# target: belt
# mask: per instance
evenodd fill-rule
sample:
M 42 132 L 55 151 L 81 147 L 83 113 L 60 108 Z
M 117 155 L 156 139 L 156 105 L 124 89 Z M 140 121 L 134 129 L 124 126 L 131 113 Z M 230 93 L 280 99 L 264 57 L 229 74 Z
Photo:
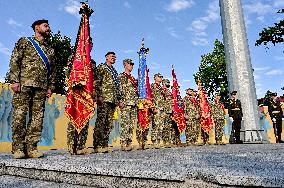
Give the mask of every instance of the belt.
M 280 113 L 280 111 L 272 111 L 273 114 Z

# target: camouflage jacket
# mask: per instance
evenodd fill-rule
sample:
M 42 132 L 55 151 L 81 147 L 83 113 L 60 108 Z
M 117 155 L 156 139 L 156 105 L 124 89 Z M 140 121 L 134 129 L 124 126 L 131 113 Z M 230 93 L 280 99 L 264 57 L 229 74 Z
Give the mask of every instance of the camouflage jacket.
M 28 39 L 24 37 L 19 39 L 19 40 L 16 44 L 11 57 L 10 64 L 9 81 L 10 83 L 19 82 L 23 86 L 28 86 L 37 87 L 45 89 L 49 89 L 54 90 L 55 76 L 55 68 L 54 55 L 54 51 L 51 47 L 46 41 L 40 42 L 33 36 L 32 38 L 37 42 L 44 52 L 48 58 L 51 69 L 51 74 L 48 79 L 48 72 L 45 64 L 36 50 Z
M 159 85 L 155 83 L 152 83 L 151 86 L 152 95 L 153 99 L 154 107 L 155 105 L 156 109 L 160 110 L 164 110 L 165 108 L 165 94 L 163 88 Z
M 185 96 L 183 99 L 183 102 L 185 115 L 188 115 L 189 116 L 189 120 L 196 119 L 196 115 L 199 115 L 200 111 L 200 109 L 198 105 L 198 104 L 193 102 L 195 99 L 193 97 L 189 96 Z
M 96 90 L 97 92 L 97 96 L 99 97 L 103 97 L 103 101 L 106 102 L 117 104 L 121 99 L 121 93 L 119 83 L 118 74 L 114 67 L 107 67 L 109 66 L 105 63 L 102 63 L 97 66 L 97 78 L 98 78 Z M 116 75 L 117 76 L 117 80 L 115 80 L 110 70 L 111 68 Z
M 118 77 L 120 81 L 121 93 L 121 101 L 126 105 L 136 106 L 137 104 L 138 99 L 137 84 L 137 80 L 131 75 L 126 75 L 127 73 L 123 72 L 125 73 L 121 73 Z M 130 80 L 128 77 L 128 76 L 132 78 Z
M 213 101 L 215 102 L 211 103 L 210 108 L 211 106 L 211 113 L 214 119 L 216 120 L 220 120 L 224 119 L 225 113 L 224 108 L 220 102 Z
M 165 104 L 164 108 L 166 113 L 172 113 L 173 109 L 173 97 L 171 92 L 168 88 L 164 88 L 165 98 Z

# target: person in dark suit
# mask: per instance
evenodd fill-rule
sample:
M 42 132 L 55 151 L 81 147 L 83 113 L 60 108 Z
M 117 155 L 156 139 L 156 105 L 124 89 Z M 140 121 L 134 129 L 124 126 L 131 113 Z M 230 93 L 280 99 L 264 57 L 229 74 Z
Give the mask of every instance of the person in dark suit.
M 229 115 L 233 122 L 232 125 L 232 131 L 233 139 L 233 143 L 237 144 L 241 144 L 243 143 L 240 139 L 241 122 L 242 120 L 243 115 L 242 113 L 241 102 L 238 98 L 237 100 L 237 91 L 233 91 L 230 93 L 231 97 L 229 101 L 229 106 L 228 111 Z
M 284 141 L 281 140 L 282 127 L 282 123 L 283 113 L 281 106 L 280 101 L 277 101 L 277 93 L 272 93 L 271 98 L 268 105 L 268 111 L 270 116 L 273 123 L 274 133 L 276 138 L 276 142 L 279 143 L 283 143 Z

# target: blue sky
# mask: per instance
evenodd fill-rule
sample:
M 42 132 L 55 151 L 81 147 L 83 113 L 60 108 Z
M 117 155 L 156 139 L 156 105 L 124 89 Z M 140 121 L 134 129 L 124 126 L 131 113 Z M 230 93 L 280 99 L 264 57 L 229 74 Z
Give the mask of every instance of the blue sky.
M 153 80 L 153 75 L 158 72 L 162 73 L 164 77 L 171 78 L 171 65 L 174 65 L 182 91 L 182 96 L 187 87 L 197 88 L 192 76 L 198 69 L 202 54 L 211 52 L 213 48 L 213 43 L 215 39 L 223 40 L 222 34 L 220 14 L 218 1 L 214 0 L 95 0 L 88 0 L 94 11 L 90 21 L 94 46 L 91 57 L 97 62 L 104 62 L 104 54 L 108 51 L 115 51 L 117 55 L 117 61 L 115 66 L 119 72 L 123 71 L 122 60 L 126 58 L 132 58 L 136 64 L 133 74 L 137 76 L 138 55 L 141 39 L 145 37 L 145 46 L 150 48 L 150 52 L 146 58 L 150 69 L 150 80 Z M 0 5 L 0 26 L 0 81 L 4 78 L 9 66 L 10 56 L 15 44 L 19 37 L 32 35 L 34 30 L 30 27 L 34 20 L 45 18 L 49 20 L 52 31 L 56 33 L 59 29 L 62 34 L 71 37 L 74 45 L 80 19 L 78 12 L 80 5 L 78 0 L 1 0 Z M 277 14 L 278 9 L 284 8 L 284 0 L 242 0 L 244 11 L 252 63 L 255 73 L 256 90 L 258 97 L 262 97 L 267 90 L 275 91 L 282 95 L 283 93 L 280 88 L 284 86 L 284 61 L 283 44 L 267 49 L 263 46 L 255 47 L 254 43 L 263 27 L 271 26 L 283 18 L 284 14 Z

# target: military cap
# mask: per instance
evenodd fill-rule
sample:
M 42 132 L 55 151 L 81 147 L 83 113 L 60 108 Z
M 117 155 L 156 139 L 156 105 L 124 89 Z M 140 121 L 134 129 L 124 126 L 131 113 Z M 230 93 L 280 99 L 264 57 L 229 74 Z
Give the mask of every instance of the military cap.
M 166 83 L 171 81 L 168 79 L 164 79 L 163 82 Z
M 123 61 L 123 65 L 125 65 L 127 63 L 133 65 L 135 64 L 132 62 L 132 59 L 124 59 Z
M 48 25 L 48 20 L 42 19 L 40 20 L 38 20 L 34 22 L 33 23 L 31 27 L 34 29 L 32 30 L 35 30 L 35 26 L 38 25 L 42 24 L 43 23 L 47 23 Z
M 234 95 L 238 94 L 237 93 L 237 91 L 233 91 L 229 94 Z
M 162 74 L 158 73 L 157 73 L 153 76 L 156 77 L 157 76 L 163 78 Z
M 106 57 L 111 54 L 114 55 L 115 55 L 115 52 L 108 52 L 105 54 L 105 58 Z
M 185 91 L 191 90 L 192 91 L 194 90 L 191 88 L 187 88 Z
M 205 94 L 208 94 L 208 92 L 206 91 L 202 92 Z
M 193 88 L 193 92 L 196 92 L 197 94 L 198 91 L 194 89 Z
M 272 96 L 277 96 L 277 93 L 275 92 L 270 95 Z

